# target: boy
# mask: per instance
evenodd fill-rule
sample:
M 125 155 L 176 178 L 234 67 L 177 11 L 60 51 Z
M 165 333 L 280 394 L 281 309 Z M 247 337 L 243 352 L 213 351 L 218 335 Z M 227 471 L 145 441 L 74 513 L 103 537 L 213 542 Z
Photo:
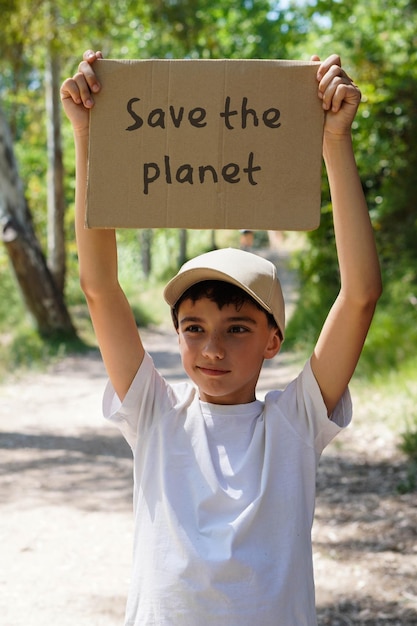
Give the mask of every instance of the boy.
M 169 385 L 155 369 L 140 340 L 131 310 L 118 282 L 115 234 L 110 230 L 84 230 L 89 109 L 94 105 L 93 94 L 100 90 L 92 64 L 102 55 L 88 50 L 79 66 L 79 72 L 62 84 L 61 99 L 74 128 L 77 167 L 76 226 L 81 282 L 109 378 L 104 398 L 104 415 L 117 424 L 133 450 L 135 479 L 135 532 L 133 573 L 126 615 L 126 626 L 170 625 L 205 626 L 311 626 L 316 625 L 311 540 L 317 462 L 324 447 L 351 419 L 351 405 L 347 387 L 356 366 L 382 287 L 372 230 L 352 150 L 351 127 L 360 99 L 360 92 L 341 67 L 339 56 L 333 55 L 317 67 L 318 95 L 326 112 L 323 147 L 332 196 L 335 232 L 342 286 L 322 330 L 313 354 L 296 380 L 283 391 L 271 391 L 262 402 L 256 400 L 255 389 L 263 360 L 273 358 L 279 351 L 284 335 L 284 304 L 273 264 L 242 250 L 218 250 L 191 260 L 167 286 L 164 295 L 172 310 L 184 368 L 193 383 Z

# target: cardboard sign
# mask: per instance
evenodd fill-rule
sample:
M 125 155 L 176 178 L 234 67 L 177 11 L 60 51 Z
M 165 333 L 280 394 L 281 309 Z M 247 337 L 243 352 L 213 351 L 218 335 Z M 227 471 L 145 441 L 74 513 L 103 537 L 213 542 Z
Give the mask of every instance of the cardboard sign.
M 308 230 L 316 228 L 320 220 L 323 111 L 317 93 L 317 63 L 264 60 L 140 60 L 131 61 L 99 60 L 93 66 L 103 87 L 91 113 L 86 225 L 90 227 L 134 227 L 143 228 L 172 227 L 196 229 L 251 229 Z

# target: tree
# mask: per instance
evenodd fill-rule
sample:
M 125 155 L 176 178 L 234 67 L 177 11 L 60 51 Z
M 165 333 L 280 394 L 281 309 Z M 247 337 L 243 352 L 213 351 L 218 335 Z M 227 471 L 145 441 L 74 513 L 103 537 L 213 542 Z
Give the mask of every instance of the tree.
M 38 328 L 43 335 L 55 334 L 57 331 L 72 335 L 74 331 L 63 299 L 66 270 L 64 174 L 62 157 L 59 89 L 61 80 L 60 59 L 66 57 L 62 53 L 76 44 L 76 35 L 84 26 L 87 3 L 82 1 L 75 8 L 59 0 L 0 0 L 2 19 L 0 46 L 1 63 L 0 88 L 11 123 L 14 141 L 18 144 L 21 137 L 25 138 L 24 158 L 31 161 L 29 168 L 32 176 L 34 160 L 36 169 L 42 174 L 47 170 L 46 185 L 44 179 L 43 186 L 46 190 L 47 219 L 44 218 L 44 206 L 35 212 L 37 230 L 45 233 L 47 254 L 46 262 L 27 205 L 25 210 L 15 208 L 26 204 L 21 182 L 15 187 L 17 179 L 7 179 L 16 174 L 9 167 L 6 151 L 0 164 L 3 192 L 2 212 L 4 227 L 3 239 L 27 307 L 35 317 Z M 88 4 L 88 12 L 97 29 L 105 22 L 108 11 L 106 3 L 99 2 L 95 16 Z M 39 159 L 34 158 L 32 139 L 38 144 L 46 139 L 47 151 L 41 146 L 38 153 Z M 35 99 L 40 115 L 27 106 L 28 94 Z M 36 119 L 38 133 L 28 138 L 30 125 Z M 12 153 L 11 140 L 7 148 L 7 155 Z M 38 123 L 44 121 L 44 128 Z M 50 302 L 50 310 L 45 309 Z
M 50 2 L 47 6 L 47 12 L 49 16 L 50 28 L 47 38 L 47 56 L 45 62 L 45 97 L 46 111 L 47 147 L 47 245 L 48 253 L 47 258 L 48 266 L 53 276 L 58 289 L 62 293 L 64 293 L 66 269 L 65 236 L 64 219 L 65 215 L 64 174 L 61 131 L 61 106 L 59 94 L 61 80 L 60 71 L 60 58 L 56 43 L 58 39 L 58 8 Z
M 142 270 L 145 277 L 149 278 L 152 268 L 152 258 L 151 249 L 152 245 L 153 233 L 152 229 L 143 229 L 139 231 L 139 235 L 141 251 Z
M 21 289 L 28 309 L 34 317 L 39 333 L 44 336 L 64 335 L 74 338 L 76 334 L 62 297 L 62 293 L 57 289 L 54 279 L 49 271 L 39 243 L 34 232 L 31 216 L 24 195 L 15 160 L 11 135 L 3 112 L 0 109 L 0 219 L 2 227 L 2 237 L 16 277 Z

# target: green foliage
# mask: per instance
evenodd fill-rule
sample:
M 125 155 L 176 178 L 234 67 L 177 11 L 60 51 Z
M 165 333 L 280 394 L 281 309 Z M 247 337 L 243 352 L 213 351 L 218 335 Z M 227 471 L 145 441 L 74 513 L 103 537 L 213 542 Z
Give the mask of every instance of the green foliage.
M 401 441 L 399 446 L 401 450 L 408 458 L 407 474 L 405 478 L 398 486 L 398 491 L 401 493 L 406 493 L 414 491 L 417 489 L 417 417 L 416 415 L 414 421 L 401 436 Z
M 91 349 L 88 343 L 82 339 L 69 340 L 65 337 L 43 338 L 36 331 L 23 303 L 20 292 L 9 265 L 4 249 L 0 247 L 0 382 L 7 376 L 12 375 L 19 370 L 37 369 L 41 368 L 52 361 L 57 360 L 70 353 L 83 351 L 87 349 Z M 88 336 L 84 329 L 88 323 L 85 315 L 83 320 L 77 319 L 81 331 L 81 335 Z
M 375 371 L 388 371 L 415 357 L 415 347 L 417 343 L 417 312 L 416 301 L 417 289 L 413 279 L 413 273 L 409 272 L 390 281 L 386 285 L 384 294 L 378 306 L 374 321 L 365 348 L 362 369 L 363 373 L 370 374 Z
M 401 272 L 386 283 L 383 295 L 378 304 L 375 316 L 367 338 L 357 370 L 357 376 L 371 380 L 375 375 L 388 374 L 392 369 L 396 370 L 405 363 L 414 359 L 417 342 L 417 288 L 414 278 L 414 272 L 401 267 Z M 304 250 L 298 254 L 296 264 L 301 273 L 300 291 L 302 295 L 295 312 L 289 322 L 286 335 L 287 348 L 301 348 L 311 350 L 317 338 L 317 334 L 321 327 L 339 289 L 339 279 L 333 243 L 330 239 L 330 230 L 326 230 L 326 214 L 322 227 L 329 233 L 326 246 L 314 247 L 309 239 Z M 324 236 L 317 233 L 316 237 Z
M 0 381 L 8 375 L 13 375 L 16 371 L 39 368 L 74 351 L 79 352 L 89 348 L 83 340 L 68 341 L 63 338 L 44 339 L 36 331 L 31 320 L 27 314 L 17 286 L 10 271 L 4 271 L 6 263 L 4 254 L 0 253 L 0 318 Z
M 400 449 L 408 456 L 417 463 L 417 416 L 415 416 L 414 423 L 410 425 L 407 431 L 403 433 L 402 438 L 402 442 L 400 445 Z
M 38 369 L 73 352 L 80 352 L 90 349 L 84 342 L 78 339 L 68 342 L 59 338 L 47 339 L 41 338 L 34 328 L 27 324 L 21 326 L 14 335 L 11 342 L 6 345 L 7 349 L 2 360 L 1 365 L 8 373 L 12 373 L 17 370 Z
M 414 461 L 410 461 L 407 468 L 407 474 L 405 479 L 401 482 L 399 484 L 397 488 L 398 492 L 401 494 L 409 493 L 415 491 L 417 487 L 417 463 Z
M 301 297 L 287 327 L 286 334 L 287 347 L 300 348 L 312 348 L 321 327 L 339 289 L 339 274 L 335 246 L 332 215 L 328 204 L 323 210 L 319 229 L 310 233 L 306 237 L 304 247 L 294 255 L 293 266 L 299 276 Z
M 313 25 L 308 38 L 324 55 L 336 48 L 345 59 L 349 70 L 360 86 L 363 94 L 363 101 L 354 126 L 357 160 L 373 221 L 378 234 L 378 242 L 384 271 L 391 272 L 392 266 L 417 267 L 417 248 L 415 244 L 417 233 L 417 217 L 415 207 L 415 174 L 417 163 L 417 5 L 406 0 L 397 2 L 372 0 L 366 3 L 355 0 L 343 3 L 329 0 L 318 0 L 310 4 L 308 10 Z M 417 271 L 413 280 L 417 281 Z
M 292 13 L 271 9 L 272 4 L 264 0 L 243 2 L 238 4 L 232 0 L 178 0 L 170 3 L 165 0 L 156 0 L 143 6 L 143 20 L 140 26 L 145 35 L 144 40 L 138 42 L 146 56 L 208 58 L 264 58 L 285 56 L 289 47 L 301 41 L 303 30 L 303 20 L 299 13 Z
M 11 333 L 11 326 L 14 327 L 25 319 L 25 309 L 16 284 L 11 273 L 6 255 L 3 249 L 0 249 L 0 335 L 5 335 Z

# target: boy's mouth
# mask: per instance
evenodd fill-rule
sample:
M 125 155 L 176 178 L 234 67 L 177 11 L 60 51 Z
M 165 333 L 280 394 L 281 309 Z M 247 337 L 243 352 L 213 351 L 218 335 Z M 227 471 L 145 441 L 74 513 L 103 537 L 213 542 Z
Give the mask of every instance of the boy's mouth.
M 197 365 L 197 369 L 202 373 L 208 376 L 221 376 L 230 373 L 230 370 L 220 369 L 214 367 L 198 366 Z

